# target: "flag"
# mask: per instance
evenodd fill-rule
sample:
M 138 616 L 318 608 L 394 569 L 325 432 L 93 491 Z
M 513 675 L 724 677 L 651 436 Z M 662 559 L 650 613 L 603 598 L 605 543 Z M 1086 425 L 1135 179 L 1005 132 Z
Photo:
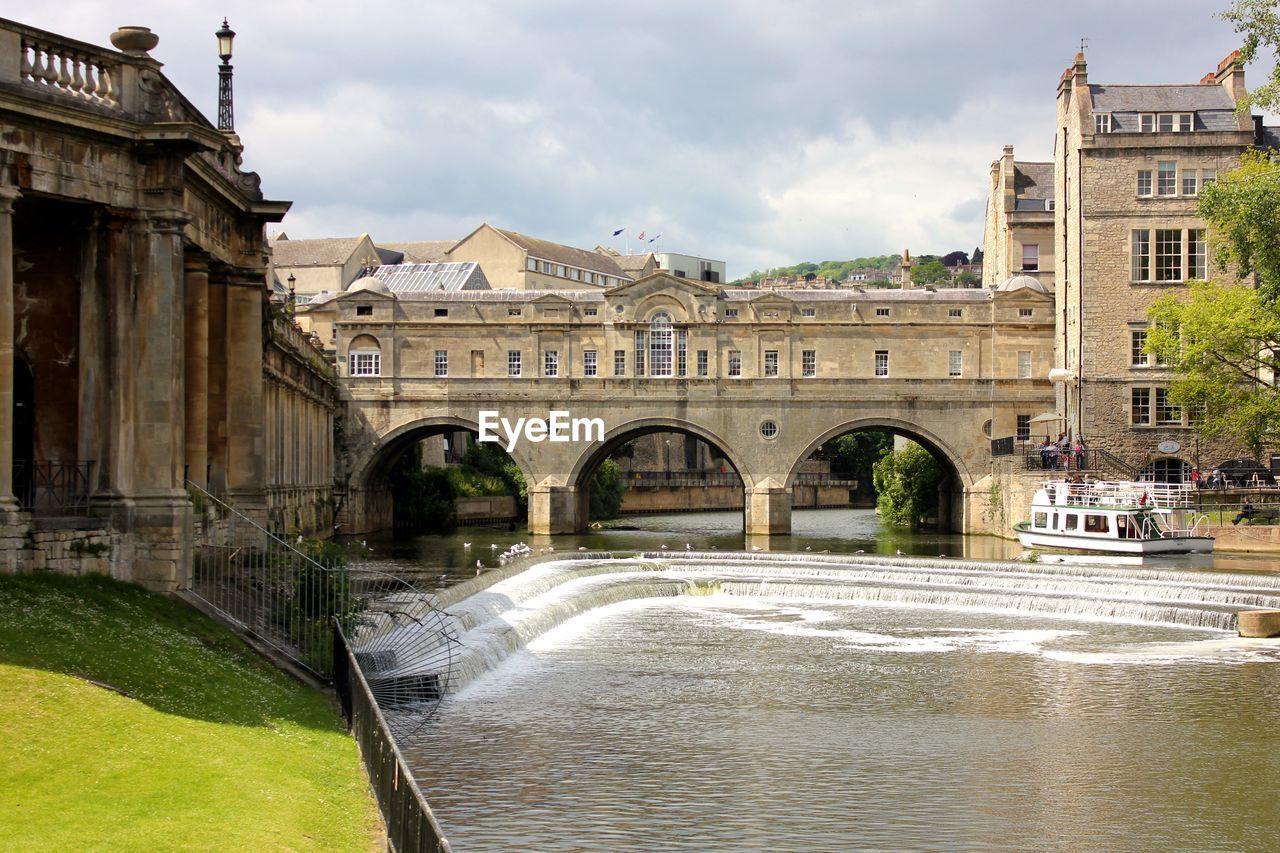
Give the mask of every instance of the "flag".
M 640 242 L 645 240 L 645 232 L 641 231 L 638 236 L 637 238 Z
M 622 234 L 625 229 L 625 227 L 613 231 L 613 236 L 615 237 L 621 234 Z
M 661 232 L 648 240 L 647 242 L 651 243 L 659 239 L 662 236 Z

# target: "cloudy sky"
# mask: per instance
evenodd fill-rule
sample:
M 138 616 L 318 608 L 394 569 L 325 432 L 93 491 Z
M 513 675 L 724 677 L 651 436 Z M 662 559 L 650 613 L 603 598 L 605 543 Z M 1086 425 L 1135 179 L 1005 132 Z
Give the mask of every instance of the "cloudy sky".
M 369 233 L 379 242 L 460 238 L 483 221 L 574 246 L 627 245 L 609 236 L 616 227 L 662 235 L 662 249 L 728 260 L 730 277 L 777 265 L 896 252 L 971 251 L 981 240 L 988 168 L 1005 143 L 1015 144 L 1018 159 L 1051 160 L 1056 82 L 1085 36 L 1092 82 L 1196 82 L 1240 41 L 1229 25 L 1213 16 L 1228 0 L 1078 0 L 1068 3 L 963 0 L 645 0 L 457 0 L 329 2 L 224 0 L 220 5 L 182 0 L 114 3 L 62 0 L 3 13 L 37 27 L 105 46 L 119 24 L 150 26 L 161 38 L 154 52 L 168 75 L 207 116 L 216 117 L 216 31 L 224 14 L 235 31 L 235 125 L 246 146 L 245 166 L 261 173 L 267 196 L 295 202 L 283 226 L 292 238 Z

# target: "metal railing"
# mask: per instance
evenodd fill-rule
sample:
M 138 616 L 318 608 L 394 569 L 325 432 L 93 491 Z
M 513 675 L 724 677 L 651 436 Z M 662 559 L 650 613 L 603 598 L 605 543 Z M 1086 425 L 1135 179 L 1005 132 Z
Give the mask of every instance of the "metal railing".
M 53 461 L 30 462 L 26 461 L 16 461 L 13 466 L 13 486 L 20 510 L 56 514 L 86 514 L 90 511 L 95 462 L 65 463 Z
M 333 632 L 334 683 L 352 734 L 356 740 L 382 815 L 390 847 L 399 853 L 418 853 L 422 851 L 451 851 L 450 845 L 397 746 L 389 725 L 369 684 L 361 671 L 360 654 L 351 649 L 340 624 L 335 622 Z

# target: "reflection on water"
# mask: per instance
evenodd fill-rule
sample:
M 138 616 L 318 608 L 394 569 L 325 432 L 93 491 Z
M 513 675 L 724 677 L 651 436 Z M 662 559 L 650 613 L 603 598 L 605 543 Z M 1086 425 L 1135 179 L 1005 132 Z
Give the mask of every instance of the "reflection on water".
M 405 749 L 445 831 L 460 850 L 973 848 L 1050 849 L 1269 849 L 1280 829 L 1274 780 L 1280 767 L 1280 669 L 1275 648 L 1261 650 L 1215 632 L 999 614 L 716 595 L 631 602 L 593 611 L 555 629 L 442 705 L 440 713 Z

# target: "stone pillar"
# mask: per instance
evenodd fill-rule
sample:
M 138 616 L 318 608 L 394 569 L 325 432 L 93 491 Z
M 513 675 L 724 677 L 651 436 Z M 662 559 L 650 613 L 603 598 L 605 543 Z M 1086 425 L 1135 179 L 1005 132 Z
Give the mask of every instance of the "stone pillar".
M 184 263 L 185 343 L 185 469 L 187 479 L 203 488 L 208 488 L 207 474 L 208 462 L 208 384 L 210 339 L 209 318 L 209 268 L 207 259 L 197 254 L 188 254 Z
M 744 490 L 744 532 L 747 536 L 766 535 L 788 535 L 791 531 L 791 490 L 780 485 L 771 478 L 762 483 Z
M 265 480 L 263 346 L 265 279 L 263 274 L 246 271 L 231 278 L 227 292 L 226 400 L 227 404 L 227 492 L 242 510 L 252 515 L 265 513 Z M 296 428 L 296 424 L 289 424 L 288 429 Z
M 211 271 L 208 281 L 207 299 L 209 342 L 207 353 L 207 375 L 206 390 L 207 424 L 206 452 L 208 469 L 208 489 L 216 495 L 225 495 L 227 488 L 227 437 L 228 433 L 227 368 L 228 333 L 227 324 L 228 284 L 224 270 Z
M 0 513 L 14 512 L 19 508 L 13 492 L 12 473 L 13 464 L 14 398 L 14 262 L 13 239 L 13 207 L 20 194 L 16 188 L 0 186 Z
M 580 532 L 586 525 L 585 517 L 581 510 L 581 503 L 577 488 L 570 486 L 553 486 L 539 484 L 528 488 L 529 530 L 531 534 L 566 534 Z

